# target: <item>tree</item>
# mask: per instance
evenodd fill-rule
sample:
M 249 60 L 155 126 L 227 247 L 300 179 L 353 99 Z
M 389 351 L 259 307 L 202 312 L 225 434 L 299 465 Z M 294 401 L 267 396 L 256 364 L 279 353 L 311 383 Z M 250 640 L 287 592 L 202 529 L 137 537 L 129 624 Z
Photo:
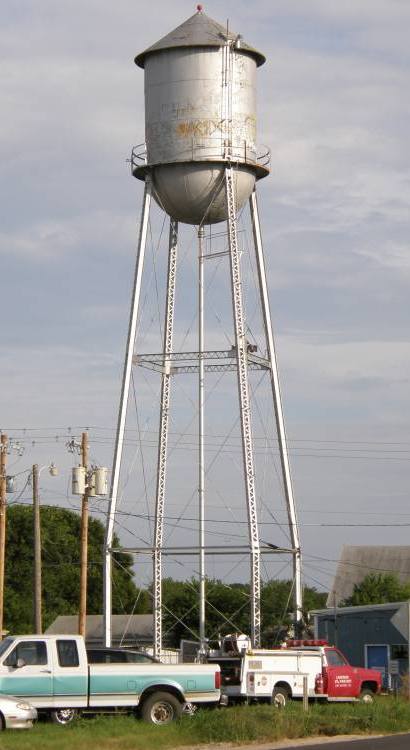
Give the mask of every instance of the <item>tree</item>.
M 410 580 L 402 584 L 396 574 L 387 573 L 389 574 L 379 573 L 381 574 L 370 573 L 364 577 L 360 583 L 354 585 L 352 595 L 343 601 L 339 606 L 351 606 L 373 604 L 378 604 L 401 601 L 410 599 Z
M 250 593 L 248 584 L 239 583 L 227 584 L 219 580 L 208 579 L 206 583 L 206 629 L 208 638 L 215 641 L 219 635 L 236 632 L 250 633 Z M 198 640 L 198 581 L 194 579 L 187 581 L 178 581 L 168 578 L 163 581 L 164 627 L 164 640 L 171 646 L 178 647 L 181 639 Z M 261 596 L 262 624 L 262 645 L 271 647 L 279 643 L 284 632 L 291 623 L 293 610 L 292 593 L 292 582 L 284 580 L 270 580 L 262 585 Z M 304 591 L 304 599 L 306 611 L 324 606 L 327 594 L 318 592 L 313 588 L 306 587 Z
M 249 632 L 249 587 L 244 584 L 226 584 L 216 579 L 207 579 L 206 586 L 206 617 L 207 635 L 213 640 L 217 639 L 218 635 L 238 631 Z M 197 580 L 177 581 L 167 577 L 163 582 L 164 628 L 164 639 L 170 646 L 179 647 L 180 639 L 198 640 L 198 618 L 199 614 L 198 601 L 199 593 Z
M 272 647 L 278 645 L 286 634 L 288 627 L 292 624 L 294 611 L 293 592 L 293 582 L 289 580 L 279 580 L 271 579 L 262 586 L 261 597 L 262 623 L 262 642 L 265 647 Z M 327 593 L 318 591 L 313 587 L 304 587 L 303 592 L 303 619 L 306 624 L 308 612 L 313 609 L 319 609 L 325 606 Z
M 78 614 L 80 570 L 80 516 L 76 512 L 50 506 L 41 506 L 42 552 L 43 621 L 45 629 L 58 615 Z M 5 591 L 5 628 L 14 633 L 33 632 L 33 513 L 32 506 L 10 505 L 7 512 Z M 133 612 L 138 613 L 150 611 L 148 593 L 137 589 L 133 581 L 132 557 L 124 553 L 114 553 L 113 558 L 113 613 Z M 89 518 L 89 550 L 87 611 L 90 615 L 102 613 L 104 525 L 98 520 Z M 114 537 L 113 546 L 119 547 L 119 539 Z

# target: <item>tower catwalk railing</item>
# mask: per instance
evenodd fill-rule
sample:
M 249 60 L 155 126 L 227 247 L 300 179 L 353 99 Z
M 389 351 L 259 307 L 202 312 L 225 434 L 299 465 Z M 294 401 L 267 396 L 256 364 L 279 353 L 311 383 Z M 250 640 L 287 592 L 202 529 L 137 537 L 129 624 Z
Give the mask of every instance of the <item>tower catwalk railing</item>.
M 181 163 L 185 160 L 191 162 L 195 161 L 218 162 L 225 161 L 224 156 L 227 138 L 222 134 L 218 136 L 193 136 L 185 138 L 185 145 L 174 154 L 174 159 L 170 163 Z M 231 162 L 237 161 L 252 167 L 260 167 L 264 172 L 268 171 L 271 158 L 270 148 L 262 144 L 256 144 L 244 139 L 236 142 L 230 142 Z M 129 161 L 132 172 L 138 171 L 142 167 L 147 166 L 147 147 L 145 142 L 133 147 Z M 149 167 L 155 166 L 156 162 L 150 162 Z

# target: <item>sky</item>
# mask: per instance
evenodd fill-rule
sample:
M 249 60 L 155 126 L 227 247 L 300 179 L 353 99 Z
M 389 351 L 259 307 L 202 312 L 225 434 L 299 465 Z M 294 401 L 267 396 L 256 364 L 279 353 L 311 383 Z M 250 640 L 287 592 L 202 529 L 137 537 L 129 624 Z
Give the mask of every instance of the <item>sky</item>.
M 305 584 L 328 590 L 342 544 L 407 544 L 410 526 L 409 493 L 409 415 L 410 159 L 409 44 L 410 5 L 407 0 L 255 0 L 254 4 L 231 0 L 203 4 L 205 13 L 243 35 L 246 41 L 266 55 L 267 63 L 258 70 L 258 141 L 271 147 L 271 175 L 257 187 L 294 488 L 300 524 Z M 79 459 L 65 444 L 89 428 L 92 461 L 111 466 L 143 185 L 131 177 L 127 162 L 132 146 L 144 140 L 143 72 L 133 64 L 133 57 L 195 13 L 195 3 L 158 1 L 151 5 L 126 0 L 15 1 L 5 0 L 0 8 L 1 188 L 0 260 L 3 317 L 0 373 L 2 400 L 0 428 L 25 448 L 22 456 L 11 450 L 8 473 L 16 473 L 18 493 L 9 496 L 9 502 L 30 502 L 30 487 L 25 485 L 30 465 L 56 463 L 61 471 L 58 480 L 41 472 L 42 501 L 79 509 L 79 501 L 70 491 L 70 469 Z M 206 494 L 209 544 L 246 543 L 246 514 L 242 494 L 234 380 L 227 375 L 221 383 L 208 379 L 210 415 L 206 424 L 208 481 Z M 134 375 L 135 396 L 130 409 L 117 533 L 125 546 L 151 543 L 159 381 L 138 369 Z M 187 384 L 175 386 L 167 501 L 169 544 L 196 538 L 195 381 Z M 251 385 L 255 399 L 254 430 L 262 538 L 277 544 L 286 540 L 285 517 L 266 383 Z M 137 351 L 160 351 L 164 282 L 164 220 L 153 208 Z M 182 232 L 181 279 L 176 340 L 195 349 L 195 271 L 193 230 Z M 231 335 L 224 264 L 208 276 L 207 307 L 208 343 L 226 349 Z M 249 223 L 241 225 L 248 317 L 259 337 L 249 250 Z M 247 579 L 247 562 L 209 557 L 209 574 L 231 581 Z M 196 560 L 169 558 L 167 573 L 184 578 L 196 574 Z M 264 576 L 290 574 L 289 559 L 284 557 L 264 565 Z M 151 567 L 146 558 L 136 561 L 136 579 L 148 584 Z M 92 501 L 92 512 L 103 521 L 107 500 Z

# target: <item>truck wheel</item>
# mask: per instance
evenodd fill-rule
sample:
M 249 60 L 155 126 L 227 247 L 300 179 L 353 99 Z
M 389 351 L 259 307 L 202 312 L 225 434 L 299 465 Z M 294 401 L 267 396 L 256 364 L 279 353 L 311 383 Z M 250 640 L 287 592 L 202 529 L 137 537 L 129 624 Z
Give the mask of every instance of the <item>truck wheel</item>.
M 359 699 L 362 703 L 370 704 L 374 702 L 375 696 L 372 690 L 368 688 L 362 690 L 360 694 Z
M 180 702 L 175 696 L 170 693 L 164 692 L 158 692 L 149 696 L 143 703 L 141 711 L 141 715 L 144 721 L 159 725 L 167 725 L 181 716 L 182 710 L 182 706 Z
M 284 708 L 286 705 L 289 698 L 289 694 L 285 687 L 275 687 L 272 694 L 272 698 L 271 703 L 277 708 Z
M 56 709 L 50 712 L 50 716 L 51 722 L 60 725 L 67 725 L 73 722 L 76 717 L 78 712 L 76 709 L 68 708 L 63 708 L 59 709 Z

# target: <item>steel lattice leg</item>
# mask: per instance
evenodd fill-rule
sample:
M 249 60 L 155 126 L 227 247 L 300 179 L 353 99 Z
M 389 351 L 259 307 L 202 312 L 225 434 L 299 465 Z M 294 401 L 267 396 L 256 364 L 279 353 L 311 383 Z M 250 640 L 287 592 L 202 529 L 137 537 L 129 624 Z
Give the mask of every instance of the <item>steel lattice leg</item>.
M 205 448 L 204 444 L 205 390 L 205 365 L 203 357 L 204 345 L 204 260 L 203 256 L 204 230 L 201 226 L 198 232 L 198 345 L 199 352 L 198 385 L 198 492 L 199 538 L 199 620 L 200 654 L 204 654 L 206 642 L 205 640 L 206 594 L 205 561 Z
M 170 218 L 168 270 L 163 352 L 164 354 L 164 368 L 162 379 L 157 474 L 153 567 L 153 590 L 154 628 L 154 656 L 160 659 L 162 647 L 162 554 L 166 473 L 168 432 L 171 382 L 171 363 L 167 356 L 172 353 L 173 324 L 174 318 L 175 288 L 177 256 L 178 223 Z
M 142 276 L 144 261 L 152 188 L 150 176 L 146 175 L 142 209 L 133 292 L 130 314 L 127 344 L 124 366 L 120 404 L 116 436 L 108 512 L 107 517 L 104 551 L 104 569 L 103 573 L 104 581 L 104 638 L 106 647 L 111 645 L 112 584 L 111 578 L 112 568 L 111 549 L 114 531 L 114 525 L 117 501 L 124 436 L 133 356 L 135 341 Z
M 231 275 L 237 366 L 243 455 L 251 556 L 251 638 L 253 647 L 258 647 L 260 643 L 261 620 L 260 609 L 260 550 L 257 517 L 251 422 L 248 376 L 247 345 L 244 322 L 239 250 L 237 240 L 235 187 L 234 182 L 234 170 L 230 166 L 225 169 L 226 187 L 226 195 L 228 211 L 228 232 Z
M 300 626 L 302 619 L 302 591 L 301 568 L 301 553 L 296 508 L 293 494 L 289 460 L 280 391 L 279 377 L 274 344 L 273 330 L 267 286 L 265 265 L 256 194 L 255 190 L 250 198 L 250 205 L 260 293 L 270 368 L 271 384 L 280 454 L 282 474 L 293 553 L 293 563 L 295 586 L 295 593 L 294 597 L 296 626 Z

